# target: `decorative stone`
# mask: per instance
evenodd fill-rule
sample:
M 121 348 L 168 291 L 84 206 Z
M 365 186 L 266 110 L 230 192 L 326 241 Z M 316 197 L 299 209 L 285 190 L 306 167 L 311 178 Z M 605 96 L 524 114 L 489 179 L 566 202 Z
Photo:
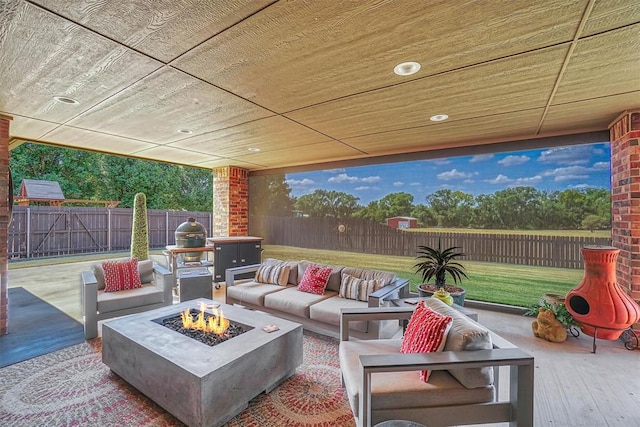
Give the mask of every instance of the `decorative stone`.
M 566 341 L 567 337 L 567 331 L 564 325 L 558 320 L 556 318 L 552 311 L 541 308 L 540 307 L 537 319 L 532 322 L 532 329 L 535 336 L 551 342 L 557 342 L 557 343 Z

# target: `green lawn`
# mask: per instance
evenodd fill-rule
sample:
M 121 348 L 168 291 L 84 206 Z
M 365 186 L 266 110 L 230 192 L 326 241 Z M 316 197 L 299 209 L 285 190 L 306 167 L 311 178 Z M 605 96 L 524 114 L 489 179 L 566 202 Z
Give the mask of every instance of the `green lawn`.
M 462 285 L 467 291 L 466 298 L 476 300 L 526 307 L 536 304 L 544 293 L 565 294 L 578 285 L 584 274 L 583 270 L 577 270 L 477 262 L 463 262 L 469 278 L 464 280 Z M 273 245 L 264 245 L 263 258 L 275 258 L 285 260 L 307 260 L 320 263 L 377 269 L 393 272 L 399 277 L 409 279 L 411 284 L 411 290 L 415 292 L 421 281 L 420 276 L 414 273 L 413 267 L 415 260 L 411 257 L 390 256 L 323 250 L 319 250 Z
M 586 230 L 514 230 L 492 229 L 453 228 L 435 227 L 429 227 L 427 228 L 419 228 L 405 229 L 402 231 L 411 232 L 449 233 L 460 233 L 481 234 L 485 235 L 489 234 L 510 235 L 523 235 L 546 236 L 575 237 L 586 237 L 609 238 L 611 237 L 611 230 L 597 230 L 593 232 Z

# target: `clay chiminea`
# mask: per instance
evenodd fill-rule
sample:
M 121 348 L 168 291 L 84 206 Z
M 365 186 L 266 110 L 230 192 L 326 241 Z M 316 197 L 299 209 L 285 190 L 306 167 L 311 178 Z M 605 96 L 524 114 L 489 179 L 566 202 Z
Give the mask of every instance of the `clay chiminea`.
M 583 255 L 585 275 L 579 285 L 567 294 L 566 298 L 568 311 L 580 325 L 581 329 L 585 334 L 594 337 L 594 353 L 595 351 L 595 338 L 615 340 L 629 327 L 640 320 L 640 307 L 618 284 L 616 278 L 616 263 L 620 250 L 614 247 L 606 246 L 586 246 L 581 249 Z

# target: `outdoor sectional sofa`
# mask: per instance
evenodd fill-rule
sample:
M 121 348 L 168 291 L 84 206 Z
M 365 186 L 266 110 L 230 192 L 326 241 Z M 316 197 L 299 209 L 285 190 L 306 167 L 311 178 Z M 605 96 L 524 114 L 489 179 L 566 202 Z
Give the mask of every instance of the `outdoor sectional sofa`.
M 393 273 L 377 270 L 331 265 L 318 265 L 332 269 L 324 292 L 320 295 L 301 291 L 298 286 L 309 266 L 318 264 L 307 261 L 283 261 L 270 258 L 259 264 L 227 269 L 225 277 L 226 303 L 241 305 L 248 309 L 258 310 L 283 318 L 303 324 L 307 329 L 336 337 L 339 335 L 341 310 L 347 308 L 364 308 L 381 306 L 383 301 L 395 298 L 403 298 L 408 296 L 408 280 L 398 278 Z M 388 338 L 399 332 L 400 325 L 399 321 L 373 321 L 351 322 L 351 335 L 363 339 Z M 340 296 L 340 287 L 346 275 L 365 281 L 378 281 L 380 288 L 367 295 L 361 293 L 359 297 L 365 301 Z M 255 274 L 262 266 L 282 266 L 289 267 L 288 277 L 283 279 L 280 284 L 266 283 L 268 280 L 257 281 Z M 255 275 L 248 279 L 236 279 L 239 276 Z

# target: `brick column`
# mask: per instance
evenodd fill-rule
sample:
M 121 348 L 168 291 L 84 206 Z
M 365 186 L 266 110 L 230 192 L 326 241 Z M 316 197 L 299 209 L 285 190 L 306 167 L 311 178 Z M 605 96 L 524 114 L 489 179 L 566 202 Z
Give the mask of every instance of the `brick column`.
M 610 125 L 611 157 L 612 222 L 612 245 L 620 250 L 617 265 L 617 281 L 623 288 L 631 293 L 632 298 L 640 303 L 640 109 L 623 113 Z M 634 328 L 639 329 L 640 324 L 636 324 Z
M 248 188 L 249 184 L 248 171 L 238 167 L 230 166 L 226 167 L 217 168 L 213 170 L 213 226 L 212 237 L 248 236 Z
M 9 191 L 13 191 L 9 187 L 9 137 L 10 121 L 12 118 L 8 116 L 0 115 L 0 335 L 4 335 L 8 333 L 8 236 L 9 214 L 9 205 L 8 201 Z

